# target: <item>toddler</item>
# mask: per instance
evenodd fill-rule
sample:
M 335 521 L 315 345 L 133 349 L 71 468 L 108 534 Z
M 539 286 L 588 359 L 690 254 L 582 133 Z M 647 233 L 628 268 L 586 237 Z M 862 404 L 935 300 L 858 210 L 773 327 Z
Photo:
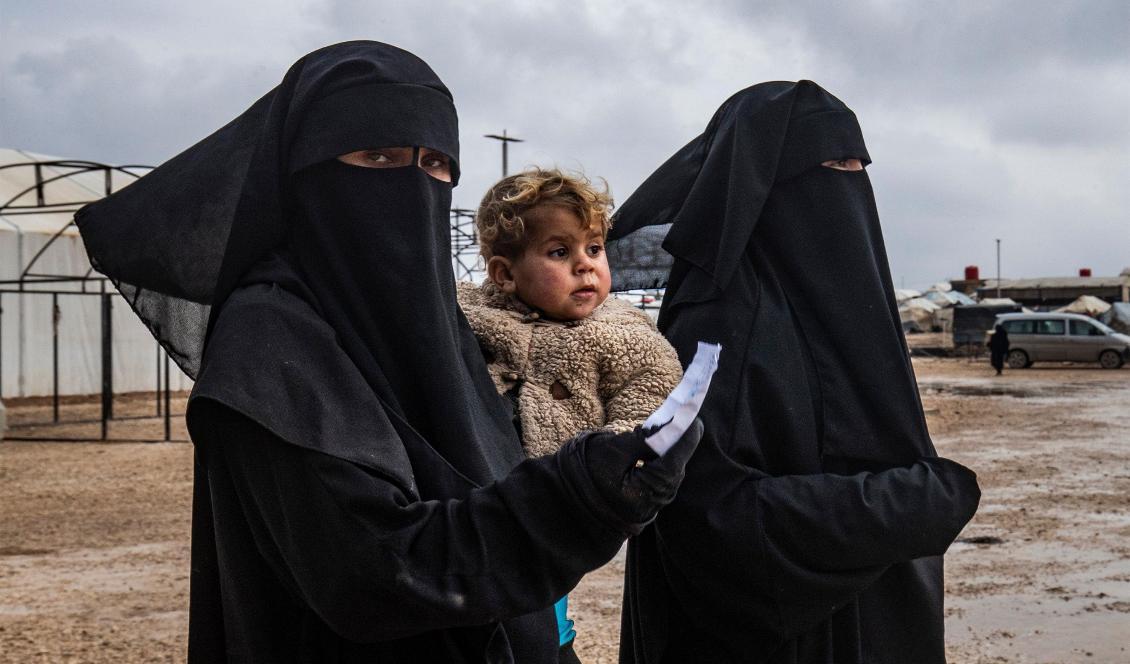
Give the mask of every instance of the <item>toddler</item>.
M 501 179 L 485 195 L 476 214 L 476 227 L 488 277 L 480 287 L 466 282 L 459 285 L 458 300 L 479 342 L 497 389 L 515 404 L 515 423 L 528 456 L 549 455 L 582 430 L 599 429 L 626 433 L 642 423 L 678 384 L 683 373 L 677 355 L 645 313 L 620 300 L 609 299 L 610 275 L 603 244 L 610 226 L 611 197 L 582 175 L 569 175 L 555 169 L 533 169 Z M 561 646 L 570 646 L 575 634 L 565 616 L 566 597 L 557 603 Z
M 516 403 L 516 423 L 528 456 L 551 454 L 580 431 L 600 428 L 616 432 L 631 431 L 659 406 L 681 378 L 681 367 L 675 352 L 643 312 L 622 301 L 609 298 L 610 276 L 603 243 L 610 225 L 608 194 L 593 187 L 587 179 L 553 170 L 533 169 L 505 178 L 488 190 L 476 214 L 476 227 L 489 278 L 481 285 L 459 284 L 459 302 L 478 339 L 497 389 Z

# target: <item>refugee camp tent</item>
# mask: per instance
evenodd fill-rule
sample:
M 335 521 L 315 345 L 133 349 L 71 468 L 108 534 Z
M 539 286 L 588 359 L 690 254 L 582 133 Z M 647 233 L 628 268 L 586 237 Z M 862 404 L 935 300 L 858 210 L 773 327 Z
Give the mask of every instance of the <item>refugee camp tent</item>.
M 913 289 L 895 289 L 895 293 L 896 301 L 899 303 L 921 296 L 921 292 Z
M 1110 309 L 1112 305 L 1105 301 L 1092 295 L 1083 295 L 1067 305 L 1054 310 L 1058 312 L 1082 314 L 1093 317 L 1097 317 Z
M 990 307 L 1004 307 L 1013 306 L 1020 307 L 1019 303 L 1009 298 L 1004 297 L 1000 298 L 983 298 L 978 301 L 979 305 Z
M 899 313 L 904 331 L 911 332 L 923 332 L 930 331 L 936 327 L 934 316 L 941 308 L 936 304 L 922 297 L 907 299 L 899 305 Z
M 976 301 L 967 295 L 959 291 L 949 290 L 944 291 L 940 290 L 929 290 L 922 297 L 932 302 L 940 307 L 945 308 L 960 304 L 961 305 L 969 305 L 976 304 Z
M 1124 302 L 1116 302 L 1107 311 L 1098 317 L 1100 321 L 1119 332 L 1126 334 L 1130 334 L 1130 303 Z
M 92 394 L 100 391 L 102 383 L 102 300 L 97 294 L 104 288 L 111 297 L 112 380 L 114 392 L 155 390 L 159 351 L 155 341 L 112 286 L 92 271 L 81 238 L 71 222 L 74 211 L 84 203 L 98 199 L 131 183 L 144 169 L 116 169 L 89 162 L 70 160 L 20 150 L 0 148 L 0 397 L 45 396 L 53 393 L 55 330 L 57 324 L 59 394 Z M 190 383 L 175 367 L 170 378 L 171 389 L 186 389 Z

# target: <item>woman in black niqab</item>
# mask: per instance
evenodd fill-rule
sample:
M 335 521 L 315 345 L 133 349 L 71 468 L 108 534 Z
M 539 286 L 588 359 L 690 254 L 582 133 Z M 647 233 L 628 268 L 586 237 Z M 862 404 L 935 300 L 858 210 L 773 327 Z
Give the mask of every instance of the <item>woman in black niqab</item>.
M 1010 343 L 1007 331 L 1003 325 L 997 324 L 994 329 L 989 341 L 988 346 L 990 350 L 990 361 L 991 365 L 995 370 L 997 375 L 1001 375 L 1003 370 L 1004 364 L 1009 351 Z
M 722 343 L 722 357 L 702 412 L 707 432 L 677 498 L 644 533 L 630 542 L 621 646 L 623 662 L 944 663 L 941 554 L 974 512 L 979 496 L 973 473 L 936 455 L 926 427 L 895 304 L 878 218 L 866 171 L 840 171 L 821 164 L 852 159 L 870 162 L 854 113 L 814 83 L 768 82 L 737 93 L 719 109 L 704 133 L 670 158 L 619 208 L 608 247 L 616 288 L 667 287 L 658 325 L 687 362 L 698 340 Z
M 296 62 L 279 85 L 231 123 L 116 195 L 86 207 L 76 217 L 94 267 L 108 275 L 179 365 L 196 379 L 186 418 L 196 448 L 189 646 L 189 661 L 557 662 L 559 645 L 552 604 L 587 572 L 611 558 L 627 535 L 639 531 L 672 496 L 695 440 L 685 440 L 680 452 L 632 469 L 646 448 L 638 434 L 581 436 L 552 457 L 525 461 L 508 412 L 491 383 L 472 333 L 455 302 L 448 223 L 451 189 L 459 174 L 456 112 L 449 92 L 425 63 L 406 51 L 373 42 L 350 42 L 320 49 Z M 366 149 L 411 147 L 414 165 L 423 149 L 448 156 L 452 182 L 441 181 L 419 167 L 365 168 L 335 158 Z

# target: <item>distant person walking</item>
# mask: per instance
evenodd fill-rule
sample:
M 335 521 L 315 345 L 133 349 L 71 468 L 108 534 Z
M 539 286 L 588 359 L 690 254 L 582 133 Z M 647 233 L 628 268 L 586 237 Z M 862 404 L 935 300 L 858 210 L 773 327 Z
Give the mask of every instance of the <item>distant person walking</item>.
M 1006 357 L 1007 357 L 1009 349 L 1009 341 L 1007 332 L 1003 325 L 997 324 L 988 344 L 991 354 L 990 361 L 992 366 L 996 371 L 996 375 L 1001 375 Z

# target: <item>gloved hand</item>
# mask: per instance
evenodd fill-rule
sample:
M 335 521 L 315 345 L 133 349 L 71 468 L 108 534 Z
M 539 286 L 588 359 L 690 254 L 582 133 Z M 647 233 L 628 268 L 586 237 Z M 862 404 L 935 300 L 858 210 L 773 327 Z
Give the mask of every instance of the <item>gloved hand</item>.
M 660 458 L 643 440 L 650 432 L 637 427 L 634 431 L 621 434 L 597 432 L 579 436 L 568 444 L 575 446 L 582 458 L 590 480 L 601 500 L 624 524 L 633 533 L 638 532 L 655 517 L 658 511 L 673 500 L 685 474 L 685 467 L 697 447 L 704 430 L 701 420 L 697 417 L 680 439 Z

